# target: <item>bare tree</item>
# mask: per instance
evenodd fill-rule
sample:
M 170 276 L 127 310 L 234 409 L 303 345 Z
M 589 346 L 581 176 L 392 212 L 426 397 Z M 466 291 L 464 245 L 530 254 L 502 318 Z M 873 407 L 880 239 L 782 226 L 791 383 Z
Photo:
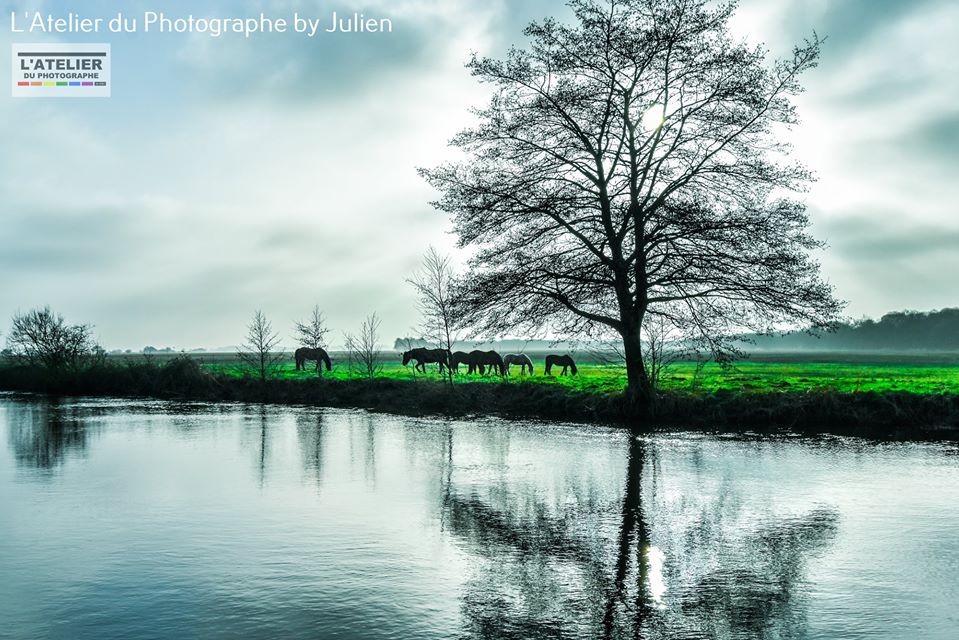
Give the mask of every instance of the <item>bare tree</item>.
M 299 345 L 310 349 L 327 349 L 327 336 L 330 331 L 326 324 L 325 318 L 318 305 L 314 305 L 311 314 L 305 321 L 295 321 L 294 326 L 295 335 L 294 338 Z M 322 376 L 322 369 L 321 362 L 318 358 L 316 362 L 316 370 L 318 375 Z
M 674 325 L 667 316 L 650 314 L 646 317 L 642 330 L 643 357 L 646 365 L 652 389 L 659 390 L 667 372 L 678 362 L 693 360 L 700 364 L 704 359 L 703 353 L 696 341 L 686 337 L 681 330 Z M 697 370 L 702 366 L 698 363 Z
M 456 340 L 455 329 L 458 321 L 454 301 L 455 275 L 450 258 L 439 253 L 431 246 L 423 259 L 420 267 L 407 281 L 416 291 L 418 297 L 417 304 L 422 317 L 421 328 L 422 333 L 436 343 L 438 347 L 446 351 L 448 358 L 452 356 L 453 345 Z M 447 377 L 449 384 L 453 384 L 452 368 L 447 367 Z
M 358 360 L 354 334 L 347 332 L 343 332 L 343 342 L 346 355 L 346 360 L 348 376 L 352 378 L 354 374 Z
M 768 63 L 766 51 L 735 40 L 727 27 L 736 4 L 697 0 L 570 0 L 576 23 L 568 27 L 551 19 L 528 26 L 529 49 L 513 49 L 504 60 L 474 57 L 469 64 L 472 74 L 495 89 L 490 105 L 477 111 L 480 124 L 457 135 L 452 143 L 469 154 L 466 160 L 420 171 L 442 193 L 436 207 L 451 214 L 461 245 L 475 248 L 464 297 L 467 322 L 490 334 L 549 326 L 555 333 L 599 338 L 615 335 L 622 342 L 628 377 L 627 394 L 640 412 L 650 409 L 654 395 L 641 344 L 641 330 L 648 315 L 665 315 L 674 326 L 706 343 L 717 358 L 734 353 L 733 336 L 742 331 L 765 333 L 790 325 L 825 327 L 841 308 L 809 253 L 822 245 L 809 235 L 804 204 L 788 196 L 803 189 L 811 177 L 806 169 L 790 160 L 788 146 L 777 139 L 779 132 L 798 122 L 790 97 L 800 92 L 800 75 L 818 64 L 820 41 L 815 38 L 795 48 L 792 57 Z
M 254 372 L 262 382 L 274 376 L 284 354 L 277 352 L 280 341 L 279 335 L 273 330 L 272 325 L 261 310 L 257 310 L 247 328 L 246 342 L 241 346 L 238 356 L 241 361 Z
M 327 349 L 327 336 L 330 331 L 326 324 L 325 316 L 321 311 L 318 305 L 314 305 L 311 314 L 305 321 L 294 323 L 295 335 L 295 339 L 301 346 L 313 349 Z
M 8 351 L 15 357 L 21 358 L 30 364 L 41 366 L 49 370 L 75 370 L 88 366 L 103 356 L 103 351 L 92 337 L 92 327 L 88 325 L 69 325 L 62 315 L 52 311 L 49 306 L 14 315 L 11 329 L 7 338 Z
M 363 323 L 358 334 L 344 333 L 351 371 L 354 361 L 358 364 L 364 376 L 371 380 L 382 370 L 381 355 L 379 343 L 379 332 L 381 321 L 374 311 Z

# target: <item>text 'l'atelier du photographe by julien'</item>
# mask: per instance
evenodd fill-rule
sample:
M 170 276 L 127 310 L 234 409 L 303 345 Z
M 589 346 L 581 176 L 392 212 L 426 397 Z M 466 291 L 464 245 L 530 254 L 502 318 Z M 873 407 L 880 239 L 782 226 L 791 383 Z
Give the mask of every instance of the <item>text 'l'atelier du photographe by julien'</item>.
M 49 34 L 142 33 L 202 33 L 214 37 L 234 33 L 249 37 L 256 34 L 279 33 L 296 33 L 311 37 L 323 33 L 336 34 L 393 33 L 393 24 L 390 18 L 370 17 L 362 13 L 339 13 L 334 11 L 327 18 L 306 16 L 295 13 L 290 17 L 271 17 L 262 13 L 256 17 L 223 17 L 171 16 L 161 12 L 147 11 L 138 17 L 118 13 L 111 17 L 85 17 L 73 12 L 60 16 L 38 12 L 10 13 L 11 33 Z

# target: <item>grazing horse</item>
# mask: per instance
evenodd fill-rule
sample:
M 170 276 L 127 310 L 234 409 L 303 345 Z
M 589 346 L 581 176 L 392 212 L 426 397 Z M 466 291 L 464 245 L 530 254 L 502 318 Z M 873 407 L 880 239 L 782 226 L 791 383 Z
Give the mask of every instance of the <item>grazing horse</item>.
M 426 364 L 439 363 L 439 372 L 442 373 L 445 367 L 450 367 L 447 349 L 440 349 L 415 348 L 404 353 L 402 362 L 403 366 L 407 366 L 410 361 L 417 361 L 413 369 L 426 373 Z
M 505 375 L 506 371 L 503 359 L 496 351 L 485 351 L 475 350 L 468 353 L 466 362 L 469 366 L 468 373 L 472 374 L 478 369 L 481 375 L 487 374 L 487 368 L 501 376 Z
M 559 356 L 557 355 L 548 355 L 545 360 L 545 369 L 546 375 L 552 375 L 551 370 L 553 366 L 559 366 L 563 367 L 560 375 L 566 375 L 569 368 L 570 375 L 577 375 L 577 368 L 572 358 L 568 355 Z
M 324 363 L 327 371 L 331 371 L 331 361 L 329 355 L 324 349 L 320 348 L 312 349 L 314 348 L 301 347 L 294 352 L 294 357 L 296 365 L 296 370 L 305 370 L 305 365 L 306 361 L 316 361 L 317 370 L 320 370 L 320 362 Z
M 520 365 L 521 376 L 525 372 L 527 367 L 529 370 L 529 374 L 533 375 L 533 364 L 529 356 L 522 354 L 509 354 L 504 357 L 504 362 L 506 369 L 506 374 L 510 375 L 510 367 L 513 365 Z
M 469 354 L 462 351 L 456 351 L 451 354 L 449 365 L 451 370 L 455 373 L 459 374 L 459 364 L 469 364 Z

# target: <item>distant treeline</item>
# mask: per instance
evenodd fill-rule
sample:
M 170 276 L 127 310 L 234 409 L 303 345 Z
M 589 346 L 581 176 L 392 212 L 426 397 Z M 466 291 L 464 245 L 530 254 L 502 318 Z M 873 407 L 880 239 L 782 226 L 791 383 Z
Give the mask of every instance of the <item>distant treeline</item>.
M 556 342 L 545 340 L 504 339 L 492 341 L 472 341 L 466 340 L 453 342 L 453 350 L 471 351 L 475 349 L 500 351 L 504 353 L 536 353 L 575 350 L 576 345 L 566 342 Z M 402 337 L 394 339 L 393 350 L 400 352 L 419 347 L 436 348 L 436 343 L 424 338 Z
M 813 335 L 797 332 L 775 337 L 761 336 L 753 338 L 754 343 L 747 346 L 748 350 L 788 351 L 793 350 L 813 351 L 959 351 L 959 307 L 930 312 L 908 311 L 894 312 L 884 315 L 878 320 L 866 319 L 845 323 L 837 323 L 834 332 Z

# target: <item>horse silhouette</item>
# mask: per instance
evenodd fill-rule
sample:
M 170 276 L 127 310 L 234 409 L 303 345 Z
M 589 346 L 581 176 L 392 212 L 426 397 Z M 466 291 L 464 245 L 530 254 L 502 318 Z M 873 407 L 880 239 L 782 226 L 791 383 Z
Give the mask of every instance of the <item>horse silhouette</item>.
M 321 361 L 324 363 L 327 371 L 331 371 L 331 361 L 329 355 L 324 349 L 320 348 L 313 349 L 313 348 L 302 347 L 297 349 L 294 353 L 294 357 L 296 365 L 296 370 L 304 370 L 306 361 L 316 361 L 317 369 L 319 369 Z
M 469 354 L 462 351 L 456 351 L 451 354 L 449 365 L 453 372 L 459 374 L 459 364 L 468 364 Z
M 464 362 L 469 365 L 468 373 L 471 374 L 478 370 L 481 375 L 486 375 L 487 369 L 495 372 L 502 376 L 506 374 L 506 370 L 503 359 L 496 351 L 485 351 L 475 350 L 470 352 Z
M 572 358 L 568 355 L 564 355 L 560 356 L 556 355 L 548 355 L 545 360 L 545 369 L 546 375 L 552 375 L 551 370 L 553 366 L 562 366 L 562 372 L 558 375 L 567 375 L 567 370 L 569 369 L 571 375 L 577 375 L 577 368 Z
M 443 349 L 414 348 L 403 353 L 403 358 L 402 362 L 403 366 L 407 366 L 410 361 L 417 361 L 413 369 L 426 373 L 426 364 L 439 363 L 439 372 L 442 373 L 445 367 L 449 367 L 450 364 L 447 350 Z
M 525 373 L 527 367 L 531 376 L 534 372 L 532 360 L 526 354 L 509 354 L 504 357 L 504 363 L 507 376 L 510 374 L 510 367 L 513 365 L 519 365 L 521 374 Z

